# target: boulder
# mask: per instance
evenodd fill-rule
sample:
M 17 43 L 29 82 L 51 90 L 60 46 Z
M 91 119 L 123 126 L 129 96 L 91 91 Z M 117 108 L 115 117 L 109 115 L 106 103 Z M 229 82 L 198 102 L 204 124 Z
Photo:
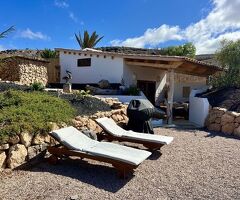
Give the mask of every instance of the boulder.
M 214 124 L 210 124 L 207 128 L 211 131 L 217 131 L 217 132 L 221 131 L 221 125 L 217 123 L 212 123 Z
M 108 80 L 101 80 L 101 82 L 100 80 L 98 84 L 101 89 L 105 89 L 110 88 L 110 84 Z
M 20 142 L 20 139 L 18 135 L 13 135 L 9 137 L 8 142 L 9 143 L 12 145 L 14 145 Z
M 12 169 L 17 167 L 24 163 L 26 159 L 27 155 L 27 151 L 26 147 L 22 144 L 16 144 L 12 146 L 11 146 L 9 150 L 8 157 L 7 161 L 8 167 Z
M 239 117 L 240 117 L 240 113 L 239 113 L 232 111 L 227 111 L 227 115 L 228 114 L 234 117 L 234 118 Z
M 89 118 L 87 125 L 86 125 L 89 130 L 95 130 L 96 128 L 96 122 L 90 119 Z
M 1 144 L 0 147 L 0 151 L 4 150 L 8 150 L 9 148 L 9 144 L 5 143 L 7 144 Z
M 44 144 L 45 142 L 45 137 L 47 137 L 42 134 L 38 134 L 36 135 L 35 136 L 32 141 L 32 144 L 36 145 L 37 144 Z
M 225 113 L 221 118 L 221 124 L 222 126 L 228 123 L 233 123 L 235 119 L 236 118 L 232 116 L 227 113 Z
M 218 117 L 215 119 L 215 123 L 219 123 L 220 124 L 221 123 L 221 119 L 222 118 Z
M 234 123 L 228 123 L 222 126 L 222 132 L 228 134 L 232 134 L 235 128 L 235 127 Z
M 237 128 L 235 128 L 233 134 L 236 136 L 240 137 L 240 126 Z
M 38 157 L 38 155 L 42 153 L 43 154 L 46 152 L 43 152 L 47 149 L 47 145 L 46 144 L 42 144 L 40 145 L 36 145 L 28 147 L 28 151 L 27 149 L 28 155 L 28 160 L 34 159 L 34 158 Z M 44 156 L 42 157 L 42 155 L 40 157 L 43 158 Z
M 24 133 L 23 131 L 20 135 L 20 140 L 22 144 L 26 147 L 29 147 L 31 144 L 33 137 L 33 135 L 26 131 Z
M 240 124 L 240 117 L 236 117 L 238 118 L 235 118 L 235 122 Z
M 6 160 L 6 156 L 7 158 L 5 151 L 0 151 L 0 171 L 1 169 L 1 168 L 5 168 Z

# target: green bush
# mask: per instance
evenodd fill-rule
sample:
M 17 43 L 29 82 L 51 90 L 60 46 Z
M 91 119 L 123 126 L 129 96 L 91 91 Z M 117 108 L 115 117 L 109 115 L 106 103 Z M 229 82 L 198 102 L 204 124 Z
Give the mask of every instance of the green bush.
M 44 49 L 41 53 L 41 57 L 45 59 L 57 58 L 58 57 L 58 53 L 56 51 L 49 49 Z
M 47 93 L 39 92 L 34 92 L 12 91 L 11 90 L 0 94 L 0 143 L 6 142 L 9 136 L 21 133 L 23 131 L 28 131 L 33 134 L 40 133 L 45 133 L 49 131 L 51 127 L 50 122 L 60 123 L 64 122 L 69 123 L 73 116 L 74 118 L 75 111 L 73 107 L 66 101 L 53 96 L 48 95 Z
M 33 83 L 32 83 L 30 87 L 32 89 L 30 90 L 37 91 L 43 91 L 45 87 L 41 82 L 35 82 Z

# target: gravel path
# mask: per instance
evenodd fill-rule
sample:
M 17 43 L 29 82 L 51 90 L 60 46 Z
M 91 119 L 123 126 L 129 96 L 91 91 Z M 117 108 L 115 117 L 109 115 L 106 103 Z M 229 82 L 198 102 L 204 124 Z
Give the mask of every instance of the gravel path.
M 9 172 L 0 173 L 0 199 L 66 199 L 70 199 L 70 197 L 76 195 L 81 199 L 160 199 L 219 199 L 240 199 L 240 140 L 219 135 L 209 135 L 206 131 L 192 130 L 156 129 L 157 134 L 163 134 L 175 137 L 175 140 L 169 146 L 164 146 L 161 150 L 162 155 L 158 152 L 155 153 L 141 165 L 137 169 L 134 176 L 126 180 L 122 180 L 118 179 L 114 169 L 108 165 L 98 163 L 92 161 L 68 160 L 60 163 L 59 165 L 53 166 L 43 163 L 30 170 Z

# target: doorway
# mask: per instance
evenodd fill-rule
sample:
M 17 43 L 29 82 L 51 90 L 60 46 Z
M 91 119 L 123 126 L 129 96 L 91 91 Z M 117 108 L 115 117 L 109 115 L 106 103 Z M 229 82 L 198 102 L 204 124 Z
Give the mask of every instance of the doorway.
M 152 81 L 138 80 L 137 81 L 137 86 L 144 94 L 153 105 L 155 105 L 155 100 L 156 86 L 156 82 Z

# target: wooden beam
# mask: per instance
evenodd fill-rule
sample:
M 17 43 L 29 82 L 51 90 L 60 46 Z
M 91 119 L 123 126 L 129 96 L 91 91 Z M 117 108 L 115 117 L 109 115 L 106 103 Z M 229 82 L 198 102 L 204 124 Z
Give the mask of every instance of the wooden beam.
M 173 109 L 173 104 L 174 88 L 174 71 L 173 69 L 169 69 L 168 71 L 169 81 L 168 97 L 168 102 L 167 102 L 168 104 L 167 109 L 168 123 L 169 125 L 172 124 L 173 116 L 172 117 Z
M 133 61 L 135 62 L 131 61 L 126 61 L 124 62 L 128 65 L 137 66 L 150 67 L 162 69 L 168 69 L 177 68 L 177 66 L 175 65 L 165 64 L 151 63 L 139 62 Z

